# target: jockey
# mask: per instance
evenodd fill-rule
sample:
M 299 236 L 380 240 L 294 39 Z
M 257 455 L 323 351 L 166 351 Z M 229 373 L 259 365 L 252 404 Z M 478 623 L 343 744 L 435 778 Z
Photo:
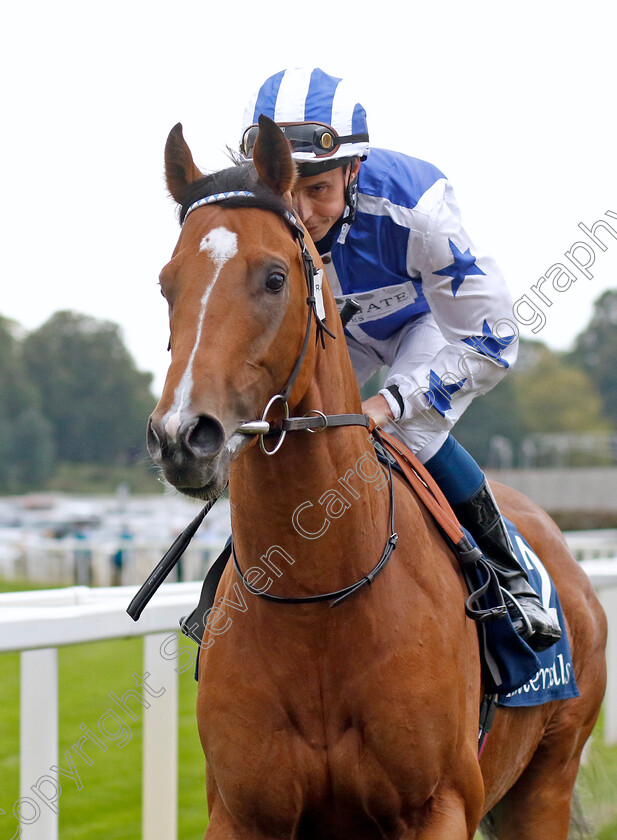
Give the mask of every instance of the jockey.
M 340 307 L 351 297 L 362 307 L 346 326 L 346 339 L 360 387 L 383 366 L 389 368 L 382 390 L 363 403 L 363 411 L 404 441 L 429 471 L 497 574 L 515 629 L 538 652 L 554 644 L 562 635 L 557 619 L 543 607 L 516 558 L 503 520 L 481 468 L 449 432 L 476 395 L 487 393 L 516 361 L 518 334 L 511 319 L 512 301 L 498 266 L 489 255 L 475 247 L 463 227 L 452 188 L 446 177 L 432 164 L 391 151 L 369 148 L 366 114 L 345 81 L 317 69 L 288 69 L 268 78 L 246 106 L 240 150 L 249 159 L 258 133 L 257 119 L 263 113 L 279 124 L 291 145 L 299 176 L 293 191 L 293 204 L 321 254 L 332 290 Z

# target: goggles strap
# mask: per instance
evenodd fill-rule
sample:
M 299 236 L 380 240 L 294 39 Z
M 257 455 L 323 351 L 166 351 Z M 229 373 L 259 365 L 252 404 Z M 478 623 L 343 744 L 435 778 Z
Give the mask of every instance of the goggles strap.
M 310 144 L 317 157 L 327 157 L 332 154 L 334 150 L 347 143 L 352 143 L 369 142 L 369 136 L 367 132 L 359 132 L 346 135 L 338 135 L 333 127 L 322 125 L 323 129 L 332 135 L 333 145 L 333 149 L 316 149 L 314 142 Z M 253 125 L 248 128 L 240 145 L 242 153 L 247 157 L 252 157 L 253 150 L 258 136 L 258 131 L 254 131 L 254 140 L 249 146 L 247 141 L 253 129 L 258 129 L 258 125 Z M 289 136 L 284 132 L 287 140 L 295 151 L 301 152 L 307 150 L 303 148 L 296 149 L 294 145 L 294 138 Z M 296 139 L 295 141 L 302 146 L 310 145 L 305 140 Z M 309 123 L 299 123 L 298 126 L 307 126 L 312 125 Z M 294 126 L 282 124 L 282 128 L 291 128 Z
M 355 133 L 357 134 L 343 135 L 334 135 L 336 141 L 336 145 L 341 145 L 345 143 L 365 142 L 369 142 L 369 137 L 368 133 Z

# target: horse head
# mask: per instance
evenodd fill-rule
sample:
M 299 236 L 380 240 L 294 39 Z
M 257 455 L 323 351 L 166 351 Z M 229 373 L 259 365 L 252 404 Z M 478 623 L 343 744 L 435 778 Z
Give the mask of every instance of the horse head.
M 243 163 L 206 177 L 197 169 L 179 124 L 170 132 L 165 149 L 165 171 L 169 192 L 180 206 L 181 234 L 171 260 L 160 273 L 160 288 L 169 306 L 171 361 L 162 396 L 148 422 L 148 448 L 153 461 L 160 466 L 166 479 L 184 494 L 207 499 L 221 492 L 227 483 L 231 462 L 256 439 L 237 433 L 242 422 L 259 419 L 272 396 L 280 394 L 304 348 L 306 354 L 289 395 L 289 406 L 296 405 L 311 378 L 315 355 L 315 340 L 304 342 L 315 323 L 307 328 L 307 287 L 302 251 L 290 225 L 291 194 L 295 173 L 287 142 L 279 128 L 264 116 L 260 122 L 260 135 L 254 151 L 254 163 Z

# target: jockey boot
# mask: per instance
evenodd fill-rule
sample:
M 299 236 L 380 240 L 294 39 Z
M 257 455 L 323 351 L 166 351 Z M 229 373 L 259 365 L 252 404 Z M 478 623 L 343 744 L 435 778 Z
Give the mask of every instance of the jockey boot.
M 517 560 L 506 527 L 486 480 L 469 500 L 455 506 L 454 510 L 461 523 L 473 536 L 485 559 L 493 569 L 504 594 L 504 599 L 515 630 L 534 651 L 542 651 L 556 643 L 561 638 L 561 631 L 555 613 L 549 613 L 542 604 L 538 596 L 529 583 L 527 574 Z

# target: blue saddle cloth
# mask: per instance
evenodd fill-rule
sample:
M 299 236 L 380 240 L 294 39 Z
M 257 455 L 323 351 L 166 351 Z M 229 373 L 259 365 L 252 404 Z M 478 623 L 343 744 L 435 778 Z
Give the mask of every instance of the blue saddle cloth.
M 478 628 L 483 656 L 483 674 L 486 692 L 498 694 L 498 704 L 504 706 L 526 706 L 539 705 L 550 701 L 569 699 L 579 696 L 565 624 L 557 592 L 549 575 L 541 561 L 512 523 L 506 520 L 507 525 L 517 558 L 527 573 L 531 585 L 538 594 L 545 608 L 556 611 L 563 635 L 557 644 L 539 653 L 534 652 L 517 634 L 508 616 L 486 624 L 479 624 Z

